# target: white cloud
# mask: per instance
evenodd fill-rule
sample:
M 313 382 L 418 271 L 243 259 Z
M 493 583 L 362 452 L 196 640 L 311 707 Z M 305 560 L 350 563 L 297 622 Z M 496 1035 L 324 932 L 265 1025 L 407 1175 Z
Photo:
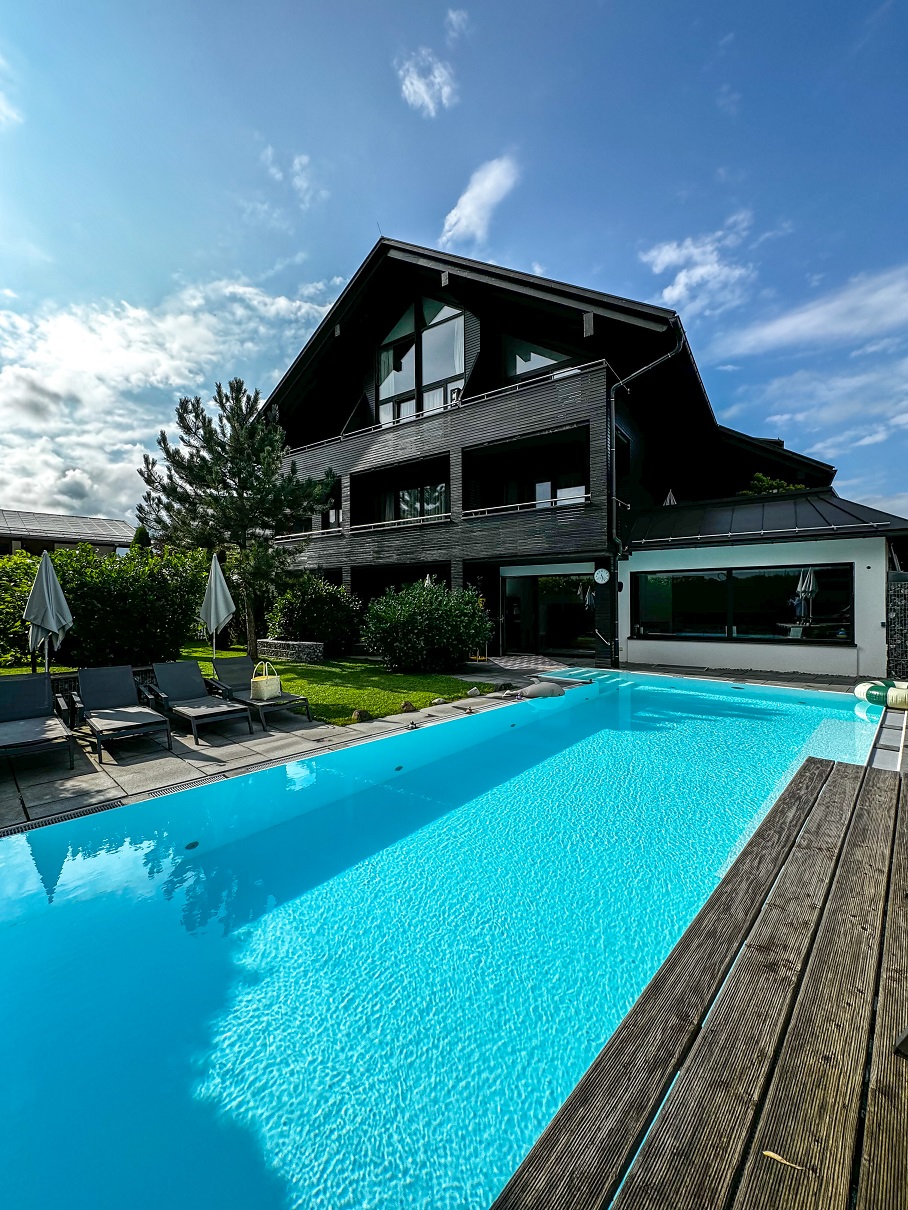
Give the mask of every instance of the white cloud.
M 514 158 L 508 154 L 481 165 L 472 175 L 467 187 L 445 219 L 443 229 L 439 242 L 442 248 L 465 242 L 480 242 L 486 239 L 491 218 L 496 208 L 515 186 L 519 178 L 519 168 Z
M 769 320 L 758 322 L 721 336 L 714 344 L 714 354 L 724 357 L 763 353 L 787 348 L 828 345 L 856 345 L 876 340 L 890 332 L 903 331 L 908 324 L 908 264 L 879 273 L 858 276 L 841 288 Z
M 312 177 L 310 156 L 303 154 L 298 154 L 292 160 L 290 182 L 301 209 L 306 210 L 317 200 L 325 200 L 329 195 L 328 191 L 317 186 L 314 182 Z
M 273 147 L 269 145 L 261 153 L 260 160 L 268 175 L 277 182 L 284 181 L 283 172 L 276 162 L 275 155 Z
M 445 19 L 446 40 L 449 46 L 453 46 L 469 31 L 469 13 L 463 9 L 448 9 Z
M 545 266 L 539 262 L 534 260 L 531 264 L 531 270 L 534 275 L 540 276 L 544 276 L 546 272 Z
M 640 258 L 656 275 L 677 269 L 674 279 L 661 291 L 660 300 L 670 307 L 682 310 L 687 317 L 699 315 L 715 315 L 744 303 L 750 296 L 756 273 L 752 265 L 739 262 L 727 254 L 741 244 L 748 234 L 752 225 L 752 213 L 742 210 L 732 215 L 719 231 L 678 241 L 669 241 L 658 244 L 640 254 Z
M 0 129 L 22 123 L 24 119 L 22 114 L 12 103 L 4 92 L 0 89 Z M 9 73 L 9 65 L 0 55 L 0 77 Z
M 402 61 L 396 64 L 398 75 L 401 82 L 401 95 L 411 108 L 421 111 L 425 117 L 435 118 L 439 107 L 449 108 L 458 102 L 457 82 L 451 65 L 441 60 L 428 48 L 422 47 Z
M 0 90 L 0 128 L 20 124 L 24 121 L 23 116 L 21 112 L 15 108 L 4 93 Z
M 0 498 L 5 506 L 123 516 L 132 509 L 143 491 L 136 469 L 145 451 L 151 451 L 158 428 L 171 425 L 177 394 L 209 394 L 215 379 L 226 379 L 265 358 L 286 366 L 328 307 L 305 298 L 270 294 L 249 282 L 224 279 L 181 287 L 155 308 L 135 307 L 125 302 L 43 308 L 31 315 L 0 308 L 0 430 L 4 435 L 4 456 L 0 464 Z
M 258 226 L 285 233 L 291 233 L 293 229 L 292 225 L 283 209 L 261 199 L 242 198 L 237 198 L 237 203 L 244 221 L 252 226 Z
M 757 390 L 746 390 L 748 409 L 765 413 L 766 423 L 795 435 L 797 446 L 820 458 L 836 458 L 846 452 L 892 440 L 902 443 L 908 438 L 908 357 L 881 362 L 861 368 L 836 371 L 826 366 L 800 370 L 777 377 Z
M 722 85 L 716 95 L 715 102 L 717 107 L 723 112 L 732 117 L 737 116 L 740 107 L 741 95 L 739 92 L 735 91 L 727 83 Z

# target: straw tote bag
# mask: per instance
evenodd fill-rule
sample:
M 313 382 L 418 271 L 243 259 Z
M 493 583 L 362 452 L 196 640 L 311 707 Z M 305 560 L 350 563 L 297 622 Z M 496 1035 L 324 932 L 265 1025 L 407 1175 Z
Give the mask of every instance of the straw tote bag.
M 281 680 L 270 663 L 261 660 L 255 667 L 251 683 L 251 699 L 255 701 L 268 701 L 281 696 L 282 691 Z M 261 668 L 263 673 L 258 673 Z

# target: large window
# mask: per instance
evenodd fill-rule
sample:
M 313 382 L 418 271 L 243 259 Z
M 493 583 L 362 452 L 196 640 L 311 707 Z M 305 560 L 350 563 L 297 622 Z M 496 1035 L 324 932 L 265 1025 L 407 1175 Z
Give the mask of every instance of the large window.
M 381 425 L 401 423 L 419 415 L 442 410 L 459 402 L 464 388 L 464 317 L 462 312 L 437 300 L 423 298 L 415 305 L 408 308 L 386 338 L 379 351 L 378 378 L 378 418 Z
M 853 564 L 644 573 L 632 574 L 632 638 L 711 639 L 753 642 L 757 641 L 853 643 Z
M 380 519 L 385 522 L 442 516 L 448 512 L 447 493 L 447 485 L 443 483 L 381 492 L 379 499 Z
M 568 354 L 550 349 L 537 344 L 507 336 L 504 339 L 505 371 L 507 377 L 513 378 L 553 368 L 562 362 L 571 360 Z

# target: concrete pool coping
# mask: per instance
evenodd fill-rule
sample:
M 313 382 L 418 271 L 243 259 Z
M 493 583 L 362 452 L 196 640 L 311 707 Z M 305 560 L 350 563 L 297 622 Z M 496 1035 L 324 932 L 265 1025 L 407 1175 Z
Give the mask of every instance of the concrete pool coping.
M 105 810 L 376 739 L 384 736 L 461 717 L 466 712 L 501 708 L 516 701 L 501 687 L 490 694 L 344 726 L 315 721 L 289 712 L 270 715 L 268 731 L 249 735 L 245 722 L 219 724 L 205 729 L 196 747 L 191 736 L 175 729 L 172 752 L 152 736 L 121 741 L 105 751 L 103 764 L 99 764 L 92 751 L 91 737 L 85 729 L 75 731 L 78 747 L 74 770 L 67 769 L 64 757 L 53 752 L 0 758 L 0 837 L 101 810 Z M 857 679 L 633 664 L 616 671 L 762 687 L 773 687 L 848 693 Z M 467 683 L 478 680 L 520 687 L 543 671 L 569 667 L 564 662 L 540 657 L 500 657 L 456 674 Z

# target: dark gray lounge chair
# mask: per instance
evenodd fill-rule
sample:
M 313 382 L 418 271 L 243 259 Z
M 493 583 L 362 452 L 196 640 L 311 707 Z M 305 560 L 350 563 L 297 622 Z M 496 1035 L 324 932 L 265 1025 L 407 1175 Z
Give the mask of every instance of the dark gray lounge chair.
M 280 696 L 264 701 L 254 700 L 251 695 L 251 682 L 255 666 L 249 657 L 232 657 L 213 660 L 215 676 L 209 683 L 226 699 L 241 703 L 258 712 L 263 729 L 267 731 L 266 714 L 269 710 L 303 707 L 310 722 L 312 718 L 308 700 L 305 696 L 282 692 Z
M 63 698 L 53 693 L 50 678 L 45 674 L 16 674 L 0 677 L 0 754 L 12 755 L 53 749 L 62 741 L 68 745 L 70 770 L 74 768 L 76 741 L 68 726 L 55 713 L 55 709 L 62 714 L 68 710 Z
M 148 687 L 162 707 L 175 716 L 189 723 L 196 744 L 199 745 L 198 726 L 203 723 L 225 721 L 234 718 L 245 718 L 251 735 L 253 731 L 251 715 L 245 705 L 209 695 L 197 661 L 179 661 L 172 663 L 153 664 L 156 686 Z
M 168 750 L 172 750 L 172 740 L 169 720 L 159 712 L 139 703 L 139 687 L 130 666 L 115 666 L 83 669 L 79 671 L 79 693 L 72 695 L 77 717 L 81 715 L 93 734 L 96 746 L 98 763 L 103 763 L 103 744 L 122 739 L 163 732 L 166 736 Z

